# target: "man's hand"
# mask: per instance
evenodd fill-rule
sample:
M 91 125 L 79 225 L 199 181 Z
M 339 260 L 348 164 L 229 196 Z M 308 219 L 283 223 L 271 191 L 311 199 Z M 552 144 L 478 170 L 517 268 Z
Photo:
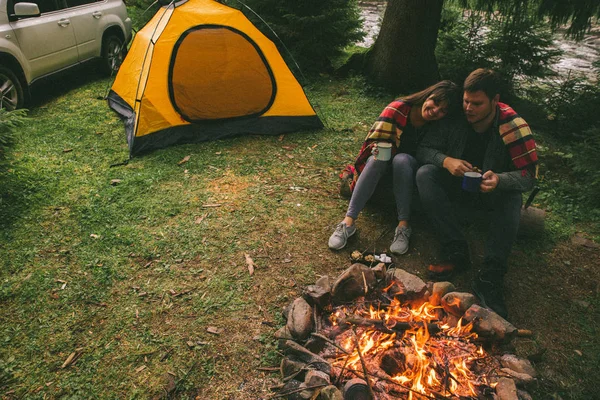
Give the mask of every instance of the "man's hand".
M 481 192 L 487 193 L 492 191 L 495 190 L 498 184 L 499 178 L 497 174 L 490 170 L 488 170 L 488 171 L 484 173 L 482 177 L 482 181 L 480 187 Z
M 465 172 L 469 172 L 473 168 L 471 164 L 464 160 L 454 158 L 450 157 L 446 157 L 443 162 L 443 167 L 447 169 L 453 176 L 462 177 Z

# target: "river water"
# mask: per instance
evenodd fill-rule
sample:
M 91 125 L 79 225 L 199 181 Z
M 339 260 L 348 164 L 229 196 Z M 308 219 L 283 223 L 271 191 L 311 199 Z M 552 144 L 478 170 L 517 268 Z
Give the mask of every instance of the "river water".
M 560 30 L 555 34 L 554 41 L 555 47 L 563 51 L 563 54 L 557 63 L 554 64 L 552 68 L 562 77 L 580 75 L 584 76 L 591 80 L 596 80 L 596 75 L 591 64 L 600 58 L 600 26 L 596 26 L 579 42 L 565 38 Z M 358 46 L 365 47 L 370 47 L 374 42 L 378 34 L 386 3 L 385 1 L 359 1 L 359 6 L 361 10 L 361 16 L 363 23 L 363 29 L 367 35 L 362 41 L 357 43 Z

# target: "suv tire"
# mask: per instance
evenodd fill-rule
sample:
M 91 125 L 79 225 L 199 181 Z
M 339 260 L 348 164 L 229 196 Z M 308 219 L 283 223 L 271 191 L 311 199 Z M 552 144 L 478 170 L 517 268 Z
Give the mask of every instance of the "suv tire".
M 102 59 L 102 68 L 105 73 L 109 75 L 117 72 L 125 56 L 125 47 L 122 40 L 118 35 L 110 34 L 104 38 L 103 42 L 101 55 Z
M 8 68 L 0 66 L 0 109 L 4 108 L 9 111 L 22 107 L 24 103 L 24 94 L 22 84 L 15 74 Z

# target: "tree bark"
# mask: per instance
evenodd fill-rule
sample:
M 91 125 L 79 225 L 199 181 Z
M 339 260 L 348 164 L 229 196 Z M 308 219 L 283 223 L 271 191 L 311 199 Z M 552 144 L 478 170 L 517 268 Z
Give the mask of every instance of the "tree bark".
M 407 93 L 425 88 L 439 80 L 439 75 L 437 63 L 434 52 L 437 40 L 441 17 L 443 0 L 388 0 L 380 32 L 366 59 L 366 74 L 379 84 L 398 93 Z

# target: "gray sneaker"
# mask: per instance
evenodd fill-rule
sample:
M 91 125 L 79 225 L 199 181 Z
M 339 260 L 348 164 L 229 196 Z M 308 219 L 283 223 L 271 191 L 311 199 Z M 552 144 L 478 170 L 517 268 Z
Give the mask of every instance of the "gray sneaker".
M 392 253 L 401 255 L 406 253 L 409 248 L 409 239 L 412 233 L 412 229 L 409 227 L 396 227 L 395 233 L 393 241 L 390 246 L 390 250 Z
M 356 227 L 353 225 L 349 227 L 343 222 L 340 222 L 337 226 L 335 230 L 329 239 L 328 245 L 331 249 L 335 250 L 339 250 L 345 247 L 347 242 L 347 239 L 353 235 L 356 231 Z

